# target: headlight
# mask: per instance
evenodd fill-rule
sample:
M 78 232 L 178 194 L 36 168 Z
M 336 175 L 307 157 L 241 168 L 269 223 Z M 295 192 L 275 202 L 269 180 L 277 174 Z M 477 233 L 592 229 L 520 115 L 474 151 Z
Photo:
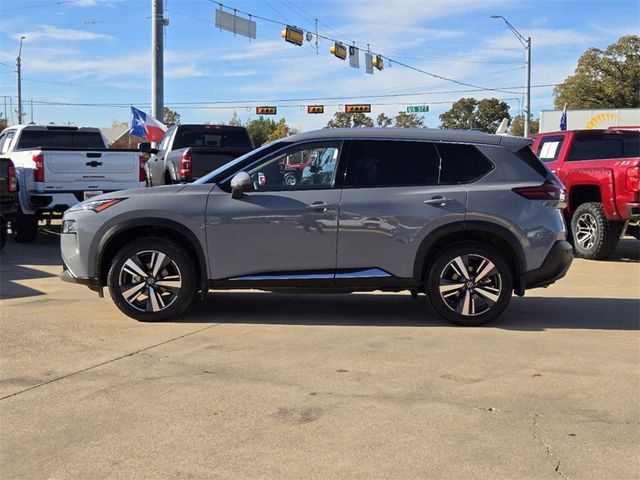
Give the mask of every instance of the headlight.
M 100 212 L 126 199 L 124 198 L 115 198 L 113 199 L 108 199 L 92 200 L 80 203 L 72 207 L 66 211 L 70 212 L 82 210 L 90 210 L 96 212 Z
M 62 233 L 74 234 L 77 233 L 77 225 L 75 220 L 63 220 L 62 227 Z

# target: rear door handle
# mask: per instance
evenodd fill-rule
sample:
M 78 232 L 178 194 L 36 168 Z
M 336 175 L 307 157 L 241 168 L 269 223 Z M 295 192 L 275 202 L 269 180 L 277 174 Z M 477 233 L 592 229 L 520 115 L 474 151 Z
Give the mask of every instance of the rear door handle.
M 335 210 L 337 205 L 333 204 L 328 204 L 324 202 L 315 202 L 313 203 L 305 206 L 306 209 L 310 209 L 311 210 L 324 212 L 328 210 Z
M 452 199 L 440 196 L 435 196 L 428 200 L 424 200 L 424 204 L 438 206 L 444 206 L 450 203 L 454 202 L 454 200 Z

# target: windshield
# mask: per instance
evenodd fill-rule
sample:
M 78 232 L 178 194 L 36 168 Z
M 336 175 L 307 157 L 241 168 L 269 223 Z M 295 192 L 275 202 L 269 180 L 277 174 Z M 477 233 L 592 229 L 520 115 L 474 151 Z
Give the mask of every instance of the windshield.
M 289 142 L 277 141 L 262 146 L 247 153 L 224 165 L 195 181 L 194 184 L 204 184 L 211 183 L 218 180 L 218 177 L 224 176 L 227 171 L 232 172 L 236 168 L 243 164 L 248 165 L 254 160 L 269 153 L 280 149 L 290 144 L 288 143 Z

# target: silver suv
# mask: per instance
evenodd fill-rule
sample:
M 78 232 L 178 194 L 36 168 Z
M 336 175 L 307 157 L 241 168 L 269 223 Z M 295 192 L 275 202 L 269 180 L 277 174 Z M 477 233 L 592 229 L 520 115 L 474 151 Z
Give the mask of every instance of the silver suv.
M 209 289 L 253 288 L 272 291 L 294 289 L 301 292 L 408 291 L 426 293 L 436 311 L 451 322 L 474 326 L 492 320 L 505 310 L 513 292 L 522 296 L 526 289 L 545 286 L 564 276 L 573 259 L 561 210 L 565 204 L 563 186 L 529 149 L 530 140 L 472 132 L 417 129 L 328 129 L 295 135 L 256 149 L 191 184 L 123 191 L 90 199 L 68 210 L 64 215 L 61 244 L 65 280 L 84 284 L 101 294 L 105 285 L 119 310 L 140 321 L 164 320 L 182 313 L 200 291 L 203 299 Z M 293 185 L 283 180 L 290 158 L 309 160 L 301 181 Z

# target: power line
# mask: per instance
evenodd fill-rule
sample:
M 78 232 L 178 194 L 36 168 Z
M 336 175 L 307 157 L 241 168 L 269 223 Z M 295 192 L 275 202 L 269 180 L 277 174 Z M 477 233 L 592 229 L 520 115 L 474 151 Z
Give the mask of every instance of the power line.
M 399 65 L 422 74 L 441 80 L 457 84 L 457 85 L 481 89 L 484 91 L 492 91 L 501 93 L 518 94 L 518 92 L 510 91 L 487 87 L 460 81 L 419 68 L 397 60 L 388 56 L 379 54 L 379 55 L 388 61 Z M 209 0 L 210 2 L 218 5 L 222 8 L 226 8 L 233 11 L 234 13 L 240 13 L 250 17 L 270 22 L 283 26 L 288 26 L 287 24 L 279 21 L 255 15 L 229 6 L 215 0 Z M 349 44 L 349 42 L 344 40 L 335 39 L 319 33 L 316 33 L 317 36 L 333 42 L 339 42 L 345 44 Z M 362 42 L 357 42 L 353 41 L 354 44 L 360 44 L 360 49 L 364 50 Z M 367 45 L 367 50 L 369 50 L 370 45 Z

